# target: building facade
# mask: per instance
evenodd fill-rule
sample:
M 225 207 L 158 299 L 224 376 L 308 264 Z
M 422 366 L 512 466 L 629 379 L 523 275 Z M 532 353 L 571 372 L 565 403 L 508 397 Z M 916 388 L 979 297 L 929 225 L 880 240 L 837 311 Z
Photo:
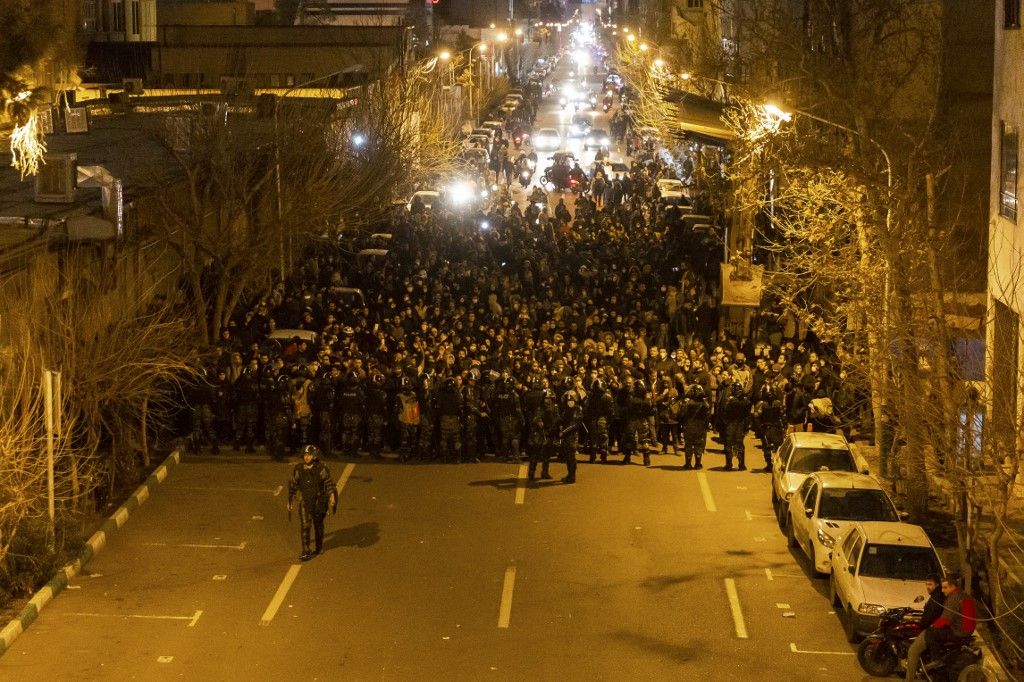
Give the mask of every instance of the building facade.
M 1021 313 L 1024 308 L 1024 221 L 1019 200 L 1021 188 L 1019 166 L 1021 151 L 1021 133 L 1024 123 L 1024 37 L 1021 31 L 1021 0 L 998 0 L 994 17 L 995 35 L 993 93 L 991 176 L 989 199 L 989 232 L 988 277 L 989 314 L 987 337 L 987 358 L 990 418 L 994 433 L 1016 433 L 1021 403 Z

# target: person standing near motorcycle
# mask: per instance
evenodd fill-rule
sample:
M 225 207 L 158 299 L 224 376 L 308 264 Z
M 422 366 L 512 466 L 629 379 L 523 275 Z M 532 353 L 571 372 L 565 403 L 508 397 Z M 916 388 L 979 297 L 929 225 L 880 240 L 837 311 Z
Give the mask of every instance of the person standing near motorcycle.
M 928 594 L 926 603 L 923 610 L 920 622 L 922 631 L 915 639 L 908 650 L 907 663 L 907 680 L 913 680 L 916 676 L 921 656 L 927 646 L 925 631 L 942 615 L 945 598 L 941 588 L 941 581 L 938 575 L 932 574 L 925 579 L 925 586 Z
M 944 599 L 941 615 L 918 637 L 924 640 L 928 651 L 931 665 L 941 660 L 944 645 L 969 639 L 974 632 L 976 624 L 974 600 L 961 588 L 961 577 L 955 573 L 950 573 L 943 578 L 941 588 Z M 911 657 L 913 650 L 918 644 L 916 640 L 908 657 L 906 680 L 913 680 L 916 676 L 919 661 L 912 661 Z M 917 653 L 919 658 L 920 648 Z

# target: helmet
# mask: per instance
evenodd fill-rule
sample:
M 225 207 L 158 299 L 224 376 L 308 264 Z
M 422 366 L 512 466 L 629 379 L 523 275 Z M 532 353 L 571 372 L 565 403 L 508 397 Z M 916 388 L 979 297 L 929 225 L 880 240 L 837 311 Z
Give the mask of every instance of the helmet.
M 641 379 L 636 379 L 633 384 L 632 388 L 633 388 L 634 392 L 639 393 L 643 393 L 647 390 L 644 381 Z
M 604 385 L 603 381 L 599 378 L 595 378 L 591 385 L 591 390 L 596 393 L 601 393 L 604 389 Z
M 694 383 L 689 386 L 687 390 L 687 396 L 692 399 L 703 399 L 705 395 L 704 387 L 698 383 Z
M 444 382 L 445 388 L 449 389 L 453 389 L 457 388 L 457 383 L 454 377 L 448 377 Z
M 400 388 L 404 391 L 411 390 L 412 386 L 412 383 L 408 377 L 402 377 L 400 381 Z
M 378 372 L 375 372 L 372 377 L 372 383 L 379 386 L 384 383 L 384 375 Z
M 543 396 L 544 400 L 549 401 L 555 401 L 555 394 L 553 390 L 549 388 L 545 388 L 543 391 Z
M 570 390 L 564 393 L 562 398 L 564 403 L 569 406 L 573 406 L 579 402 L 579 397 L 575 390 Z
M 318 458 L 320 451 L 316 445 L 311 444 L 304 447 L 303 452 L 303 456 L 308 455 L 312 455 L 314 459 Z

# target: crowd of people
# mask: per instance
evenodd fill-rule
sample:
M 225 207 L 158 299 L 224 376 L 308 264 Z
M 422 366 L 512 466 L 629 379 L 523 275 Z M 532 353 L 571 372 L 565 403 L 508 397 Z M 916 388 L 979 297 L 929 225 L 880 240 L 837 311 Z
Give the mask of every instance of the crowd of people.
M 688 203 L 672 204 L 660 198 L 655 180 L 674 171 L 650 144 L 639 144 L 628 172 L 611 177 L 577 196 L 574 209 L 532 200 L 524 209 L 502 190 L 487 205 L 468 210 L 418 202 L 398 208 L 381 230 L 390 233 L 384 257 L 358 258 L 351 251 L 377 245 L 366 235 L 347 244 L 312 246 L 291 278 L 249 305 L 222 333 L 208 366 L 208 378 L 190 393 L 193 447 L 229 445 L 251 451 L 261 444 L 277 459 L 315 443 L 326 456 L 395 453 L 404 461 L 529 460 L 529 477 L 549 478 L 549 459 L 558 457 L 567 464 L 566 483 L 575 481 L 578 452 L 593 464 L 614 457 L 649 464 L 652 452 L 671 452 L 684 458 L 684 468 L 702 468 L 710 428 L 723 445 L 726 469 L 746 467 L 744 438 L 751 429 L 761 442 L 766 464 L 788 430 L 855 430 L 865 399 L 846 381 L 841 350 L 820 342 L 771 306 L 754 312 L 749 335 L 732 335 L 719 330 L 720 233 L 694 223 Z

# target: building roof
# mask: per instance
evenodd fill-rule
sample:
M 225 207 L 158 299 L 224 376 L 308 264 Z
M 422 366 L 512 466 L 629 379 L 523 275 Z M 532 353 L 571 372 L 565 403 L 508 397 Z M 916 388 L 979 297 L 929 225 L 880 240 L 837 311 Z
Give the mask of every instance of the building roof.
M 300 5 L 296 18 L 297 24 L 323 24 L 361 26 L 395 26 L 404 25 L 410 9 L 410 0 L 304 0 Z

